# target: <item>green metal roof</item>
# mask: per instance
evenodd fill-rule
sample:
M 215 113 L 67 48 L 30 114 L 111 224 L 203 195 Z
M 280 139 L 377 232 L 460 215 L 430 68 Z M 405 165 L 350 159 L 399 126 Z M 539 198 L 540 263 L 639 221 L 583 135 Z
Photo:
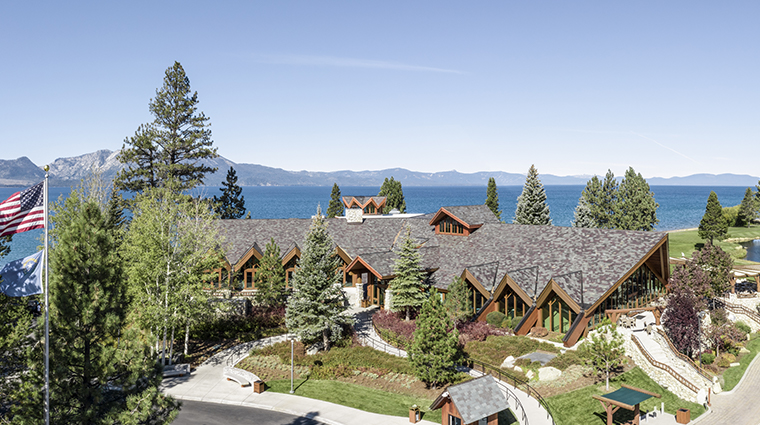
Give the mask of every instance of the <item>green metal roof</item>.
M 634 406 L 654 396 L 647 394 L 631 389 L 623 387 L 613 392 L 603 395 L 602 397 L 622 403 L 627 405 Z

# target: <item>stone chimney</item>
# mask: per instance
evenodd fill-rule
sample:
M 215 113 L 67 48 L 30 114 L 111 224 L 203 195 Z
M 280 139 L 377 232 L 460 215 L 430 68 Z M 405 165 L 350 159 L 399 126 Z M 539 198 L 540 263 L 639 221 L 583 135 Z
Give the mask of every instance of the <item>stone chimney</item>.
M 361 224 L 363 221 L 363 210 L 360 208 L 350 208 L 345 210 L 345 214 L 346 218 L 348 224 Z

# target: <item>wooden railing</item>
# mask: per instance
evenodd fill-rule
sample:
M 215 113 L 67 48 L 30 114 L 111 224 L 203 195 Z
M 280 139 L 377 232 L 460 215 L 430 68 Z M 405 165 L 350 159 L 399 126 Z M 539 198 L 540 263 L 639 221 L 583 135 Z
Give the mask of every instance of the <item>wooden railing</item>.
M 655 360 L 643 346 L 637 336 L 631 335 L 633 341 L 641 352 L 642 352 L 649 363 L 656 367 L 661 369 L 667 372 L 675 378 L 679 382 L 695 393 L 698 393 L 699 388 L 687 380 L 671 367 L 668 365 Z
M 724 308 L 727 310 L 737 314 L 742 314 L 748 317 L 752 320 L 759 324 L 760 324 L 760 316 L 758 313 L 751 310 L 741 305 L 734 304 L 720 299 L 714 299 L 715 304 Z
M 692 360 L 692 359 L 678 351 L 670 339 L 667 335 L 663 330 L 658 328 L 657 331 L 666 341 L 670 349 L 677 357 L 691 366 L 694 370 L 696 372 L 704 378 L 711 382 L 712 378 L 709 374 Z
M 490 374 L 499 381 L 504 382 L 511 383 L 513 387 L 518 388 L 525 392 L 529 397 L 533 397 L 547 412 L 547 419 L 551 419 L 552 424 L 555 424 L 554 418 L 549 405 L 539 392 L 529 385 L 527 381 L 510 374 L 500 368 L 476 360 L 470 359 L 468 366 L 472 369 L 477 371 L 479 367 L 481 372 Z

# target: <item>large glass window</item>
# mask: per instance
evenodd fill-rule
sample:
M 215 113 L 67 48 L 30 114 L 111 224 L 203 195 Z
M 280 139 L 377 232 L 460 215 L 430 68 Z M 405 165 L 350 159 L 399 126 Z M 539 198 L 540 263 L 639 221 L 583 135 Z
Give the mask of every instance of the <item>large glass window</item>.
M 543 327 L 551 331 L 561 333 L 566 333 L 570 328 L 577 315 L 560 297 L 555 294 L 542 306 Z
M 455 220 L 449 217 L 445 217 L 439 222 L 438 227 L 438 233 L 457 234 L 464 234 L 464 228 L 462 224 Z
M 635 308 L 646 307 L 652 302 L 665 295 L 666 289 L 649 267 L 644 264 L 638 269 L 627 279 L 597 307 L 592 318 L 589 322 L 588 327 L 592 328 L 598 324 L 604 319 L 606 310 Z

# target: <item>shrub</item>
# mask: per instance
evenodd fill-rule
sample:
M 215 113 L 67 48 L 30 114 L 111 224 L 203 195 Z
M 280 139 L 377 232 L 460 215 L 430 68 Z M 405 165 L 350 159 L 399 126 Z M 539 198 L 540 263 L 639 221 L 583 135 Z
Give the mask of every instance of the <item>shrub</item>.
M 549 361 L 545 366 L 551 366 L 564 371 L 570 366 L 575 365 L 585 365 L 585 360 L 575 351 L 567 351 L 563 354 L 561 354 Z
M 729 353 L 722 353 L 715 363 L 718 367 L 725 368 L 726 368 L 730 367 L 730 363 L 731 363 L 735 360 L 735 356 Z
M 500 330 L 499 328 L 495 328 L 484 322 L 476 321 L 472 322 L 459 323 L 457 327 L 460 334 L 460 343 L 464 345 L 471 341 L 485 341 L 490 336 L 499 336 L 504 335 L 504 331 Z
M 512 329 L 513 328 L 512 321 L 509 317 L 505 317 L 500 326 L 502 328 L 508 329 Z
M 486 317 L 486 322 L 490 325 L 494 327 L 501 327 L 502 322 L 503 322 L 506 317 L 505 314 L 504 314 L 499 311 L 494 311 L 489 313 L 488 313 Z
M 559 349 L 553 345 L 545 342 L 540 342 L 524 336 L 488 336 L 485 341 L 470 340 L 466 345 L 465 350 L 471 358 L 493 365 L 497 366 L 501 364 L 507 356 L 512 356 L 516 358 L 535 351 L 540 350 L 552 353 L 559 353 Z
M 374 314 L 372 320 L 381 338 L 390 344 L 404 349 L 408 348 L 413 340 L 413 334 L 416 328 L 416 322 L 411 320 L 409 321 L 404 320 L 399 314 L 390 312 L 385 310 L 381 310 Z
M 735 323 L 735 327 L 742 332 L 745 336 L 751 333 L 751 327 L 745 323 L 741 321 L 739 321 Z
M 243 316 L 236 315 L 224 316 L 217 316 L 211 319 L 193 325 L 191 329 L 191 337 L 195 339 L 208 340 L 237 339 L 243 341 L 249 341 L 286 332 L 284 321 L 284 306 L 273 308 L 254 307 L 249 315 Z
M 711 353 L 703 353 L 701 356 L 701 362 L 706 365 L 709 365 L 713 363 L 715 359 L 715 355 Z

